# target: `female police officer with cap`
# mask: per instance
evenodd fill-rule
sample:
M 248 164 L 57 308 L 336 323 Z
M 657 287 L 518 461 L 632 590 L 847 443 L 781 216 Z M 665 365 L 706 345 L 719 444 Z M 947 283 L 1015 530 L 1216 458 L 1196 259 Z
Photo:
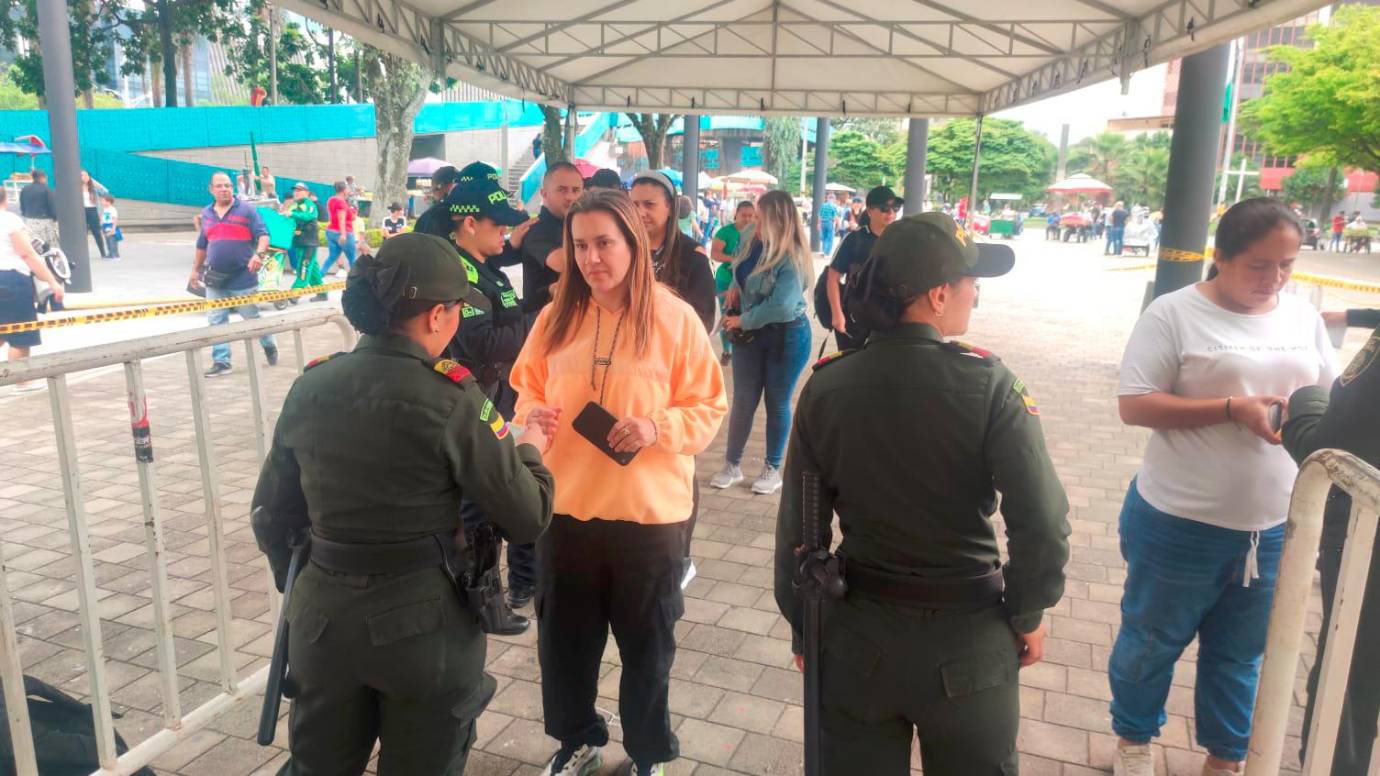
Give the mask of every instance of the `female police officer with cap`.
M 881 234 L 867 263 L 849 286 L 849 311 L 873 333 L 862 349 L 837 354 L 820 363 L 800 394 L 786 465 L 777 529 L 775 588 L 778 605 L 793 626 L 798 653 L 802 621 L 792 588 L 802 536 L 803 473 L 815 472 L 822 483 L 821 501 L 839 515 L 847 595 L 827 608 L 822 643 L 822 774 L 908 775 L 912 737 L 917 731 L 926 776 L 978 776 L 1015 773 L 1018 712 L 1017 666 L 1040 660 L 1043 638 L 1042 613 L 1062 596 L 1067 548 L 1067 501 L 1046 452 L 1035 403 L 1016 376 L 991 354 L 942 339 L 965 331 L 977 297 L 977 278 L 1002 275 L 1013 266 L 1011 249 L 993 244 L 976 245 L 951 218 L 929 212 L 898 221 Z M 1010 562 L 1001 568 L 993 523 L 997 491 L 1001 491 Z
M 438 357 L 455 334 L 469 285 L 452 248 L 435 236 L 408 234 L 387 241 L 375 257 L 363 258 L 352 268 L 342 302 L 347 318 L 364 334 L 353 351 L 313 362 L 288 392 L 253 499 L 255 535 L 281 581 L 290 535 L 310 529 L 310 563 L 301 571 L 286 606 L 291 676 L 298 689 L 291 708 L 289 775 L 362 773 L 377 739 L 381 742 L 378 773 L 411 776 L 462 773 L 474 735 L 474 722 L 494 693 L 495 681 L 483 672 L 486 643 L 475 614 L 462 606 L 451 580 L 462 496 L 479 504 L 515 541 L 534 541 L 551 519 L 553 482 L 540 457 L 548 441 L 538 426 L 525 428 L 520 444 L 463 366 Z

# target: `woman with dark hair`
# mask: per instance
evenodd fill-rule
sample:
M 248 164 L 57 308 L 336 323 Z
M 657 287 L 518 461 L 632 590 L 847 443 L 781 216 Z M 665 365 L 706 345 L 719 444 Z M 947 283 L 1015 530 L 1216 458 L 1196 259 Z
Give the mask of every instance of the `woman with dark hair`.
M 664 174 L 646 170 L 634 178 L 629 193 L 637 210 L 650 242 L 651 257 L 655 270 L 655 279 L 667 285 L 694 309 L 707 331 L 712 330 L 715 321 L 716 293 L 713 275 L 702 247 L 676 225 L 676 191 L 674 183 Z
M 1279 293 L 1288 281 L 1301 243 L 1302 229 L 1294 214 L 1274 199 L 1246 199 L 1223 214 L 1216 233 L 1214 276 L 1159 298 L 1144 311 L 1127 344 L 1118 391 L 1122 422 L 1152 429 L 1140 471 L 1128 490 L 1120 519 L 1121 550 L 1127 564 L 1120 629 L 1109 662 L 1112 725 L 1120 740 L 1114 766 L 1117 776 L 1150 776 L 1154 771 L 1149 742 L 1159 734 L 1175 662 L 1195 636 L 1198 640 L 1195 723 L 1198 744 L 1208 751 L 1203 774 L 1217 776 L 1238 772 L 1244 759 L 1291 490 L 1298 468 L 1281 445 L 1277 414 L 1291 392 L 1308 385 L 1330 385 L 1337 373 L 1323 321 L 1316 310 L 1294 295 Z
M 564 222 L 565 264 L 553 302 L 543 309 L 511 373 L 519 421 L 540 425 L 553 440 L 546 458 L 560 484 L 551 528 L 537 543 L 539 570 L 536 604 L 545 732 L 562 743 L 543 773 L 553 776 L 584 776 L 599 768 L 599 748 L 610 740 L 606 720 L 595 710 L 600 664 L 610 628 L 623 658 L 618 707 L 625 747 L 637 776 L 662 776 L 665 764 L 680 754 L 668 712 L 669 677 L 675 651 L 674 625 L 685 610 L 680 584 L 685 524 L 693 509 L 694 456 L 710 445 L 727 410 L 722 374 L 703 326 L 689 305 L 655 280 L 648 235 L 630 199 L 621 192 L 595 189 L 573 204 Z
M 109 258 L 106 245 L 101 226 L 100 213 L 101 198 L 107 191 L 102 185 L 89 175 L 86 170 L 81 170 L 80 175 L 83 203 L 87 228 L 97 245 L 101 258 Z
M 758 404 L 764 395 L 767 415 L 767 443 L 764 469 L 751 486 L 754 493 L 767 496 L 782 487 L 781 470 L 789 433 L 794 386 L 809 359 L 812 339 L 805 294 L 810 282 L 812 256 L 802 220 L 789 194 L 774 190 L 763 195 L 757 206 L 757 230 L 748 254 L 733 264 L 733 282 L 727 307 L 737 309 L 723 320 L 724 329 L 735 333 L 738 345 L 733 350 L 733 395 L 725 467 L 711 478 L 711 486 L 722 490 L 744 480 L 740 464 Z
M 378 773 L 436 776 L 463 772 L 479 716 L 495 692 L 495 680 L 484 673 L 486 642 L 477 614 L 457 588 L 461 499 L 476 501 L 513 541 L 533 542 L 551 519 L 553 480 L 541 460 L 548 438 L 538 424 L 525 428 L 519 442 L 469 373 L 456 362 L 439 357 L 456 332 L 470 285 L 452 247 L 434 235 L 408 234 L 388 241 L 375 256 L 362 257 L 351 270 L 341 304 L 351 323 L 364 334 L 353 351 L 313 361 L 289 390 L 253 498 L 252 528 L 282 590 L 293 546 L 310 536 L 310 563 L 302 564 L 285 611 L 295 693 L 289 720 L 292 773 L 362 773 L 379 741 Z

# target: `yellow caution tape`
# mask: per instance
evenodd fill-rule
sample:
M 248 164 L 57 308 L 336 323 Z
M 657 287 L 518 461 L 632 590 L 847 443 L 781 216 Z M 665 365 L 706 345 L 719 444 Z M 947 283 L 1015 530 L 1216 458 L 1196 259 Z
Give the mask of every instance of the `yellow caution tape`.
M 1203 252 L 1188 251 L 1165 247 L 1160 247 L 1157 257 L 1161 260 L 1173 262 L 1195 262 L 1204 260 L 1205 256 Z
M 1143 263 L 1123 266 L 1108 267 L 1105 271 L 1114 272 L 1120 272 L 1139 271 L 1153 269 L 1157 266 L 1155 263 Z
M 1364 292 L 1370 294 L 1380 294 L 1380 283 L 1358 281 L 1344 278 L 1294 271 L 1291 276 L 1293 280 L 1310 284 L 1332 288 Z
M 316 286 L 200 301 L 141 307 L 124 310 L 62 317 L 22 323 L 0 324 L 0 335 L 4 335 L 64 327 L 192 313 L 259 303 L 279 301 L 341 289 L 345 287 L 344 281 Z

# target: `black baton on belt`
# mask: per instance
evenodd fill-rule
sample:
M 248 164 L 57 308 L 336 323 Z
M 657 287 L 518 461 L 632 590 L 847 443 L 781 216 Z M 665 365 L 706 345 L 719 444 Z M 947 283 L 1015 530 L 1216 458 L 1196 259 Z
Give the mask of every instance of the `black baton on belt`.
M 822 604 L 824 599 L 841 599 L 847 591 L 840 567 L 839 558 L 830 553 L 832 508 L 824 504 L 820 473 L 807 471 L 802 474 L 803 480 L 802 504 L 803 543 L 799 554 L 800 564 L 794 581 L 803 609 L 802 625 L 804 657 L 804 754 L 805 776 L 819 776 L 822 768 L 821 728 L 822 690 Z
M 288 630 L 287 611 L 295 579 L 300 572 L 310 542 L 303 536 L 293 548 L 281 600 L 279 620 L 277 624 L 268 676 L 258 728 L 257 741 L 262 746 L 269 746 L 274 740 L 288 667 Z

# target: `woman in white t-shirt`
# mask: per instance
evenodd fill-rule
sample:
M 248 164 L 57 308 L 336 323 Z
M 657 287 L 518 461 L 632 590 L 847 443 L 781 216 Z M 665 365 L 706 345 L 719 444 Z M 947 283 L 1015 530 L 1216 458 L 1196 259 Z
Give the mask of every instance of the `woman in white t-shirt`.
M 52 287 L 54 301 L 61 303 L 64 297 L 63 285 L 52 275 L 45 263 L 32 248 L 31 239 L 20 216 L 7 209 L 7 190 L 0 186 L 0 325 L 36 321 L 34 275 Z M 41 343 L 39 331 L 0 334 L 0 343 L 8 343 L 8 360 L 27 358 L 32 347 Z M 18 391 L 30 390 L 38 384 L 20 383 L 15 386 Z
M 1290 210 L 1270 199 L 1251 199 L 1235 205 L 1222 216 L 1216 235 L 1215 267 L 1208 280 L 1159 297 L 1144 311 L 1127 344 L 1118 389 L 1121 420 L 1153 430 L 1139 473 L 1127 493 L 1120 519 L 1121 552 L 1127 563 L 1121 626 L 1109 663 L 1112 724 L 1120 739 L 1114 770 L 1117 776 L 1150 776 L 1154 773 L 1148 742 L 1160 732 L 1174 665 L 1190 642 L 1198 637 L 1195 713 L 1197 740 L 1207 751 L 1204 776 L 1238 773 L 1245 754 L 1290 494 L 1297 471 L 1271 421 L 1271 409 L 1303 385 L 1330 385 L 1337 371 L 1319 312 L 1297 297 L 1279 292 L 1288 280 L 1301 243 L 1302 228 Z

